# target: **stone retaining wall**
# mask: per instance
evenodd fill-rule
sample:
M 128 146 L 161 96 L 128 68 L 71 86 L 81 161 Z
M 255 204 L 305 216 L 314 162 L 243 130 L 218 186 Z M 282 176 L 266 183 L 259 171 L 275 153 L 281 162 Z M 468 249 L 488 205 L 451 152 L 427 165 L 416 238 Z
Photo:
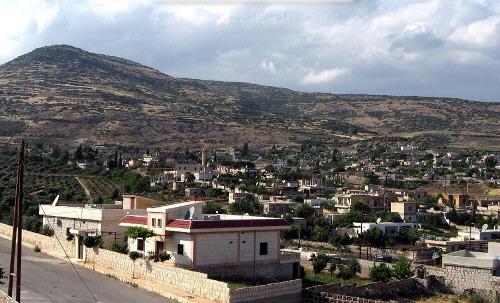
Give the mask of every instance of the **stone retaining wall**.
M 16 303 L 16 301 L 7 295 L 7 294 L 0 290 L 0 303 Z
M 230 290 L 230 303 L 236 303 L 253 301 L 257 301 L 265 299 L 269 299 L 275 302 L 273 297 L 277 297 L 295 295 L 300 295 L 302 288 L 302 280 L 298 279 L 294 280 L 252 287 L 235 289 Z M 296 302 L 300 302 L 300 296 L 298 296 Z M 288 303 L 294 303 L 293 301 L 287 300 Z
M 56 238 L 46 236 L 36 233 L 25 230 L 23 230 L 22 234 L 22 238 L 23 244 L 33 247 L 37 245 L 43 250 L 55 252 L 63 255 L 67 253 L 69 257 L 75 257 L 75 245 L 74 241 L 67 241 L 66 238 L 60 240 L 62 244 L 60 245 Z M 12 235 L 12 226 L 0 223 L 0 236 L 1 236 L 10 240 Z M 61 247 L 61 245 L 64 249 L 64 251 Z
M 134 270 L 135 276 L 170 286 L 216 302 L 229 302 L 230 300 L 228 283 L 212 280 L 207 278 L 207 274 L 167 265 L 161 263 L 151 262 L 141 258 L 135 261 L 135 271 L 134 268 L 134 262 L 126 255 L 103 249 L 96 248 L 92 249 L 87 249 L 87 261 L 93 262 L 97 264 L 130 273 Z
M 492 294 L 500 293 L 500 277 L 494 276 L 491 270 L 478 268 L 446 265 L 444 270 L 445 286 L 454 293 L 462 293 L 467 290 L 483 291 Z
M 353 285 L 342 285 L 339 283 L 325 285 L 321 285 L 308 288 L 303 291 L 303 298 L 305 303 L 324 303 L 322 302 L 337 303 L 364 302 L 367 303 L 384 303 L 388 302 L 381 299 L 372 299 L 375 298 L 385 298 L 396 297 L 401 294 L 410 295 L 420 290 L 418 283 L 415 279 L 411 278 L 387 283 L 377 282 L 359 286 Z

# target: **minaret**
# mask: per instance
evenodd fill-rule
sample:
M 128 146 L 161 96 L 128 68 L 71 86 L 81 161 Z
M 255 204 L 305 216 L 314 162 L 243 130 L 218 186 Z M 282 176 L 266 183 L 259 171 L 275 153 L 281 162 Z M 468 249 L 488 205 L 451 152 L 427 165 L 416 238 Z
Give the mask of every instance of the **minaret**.
M 206 152 L 204 148 L 202 148 L 202 167 L 205 168 L 206 166 Z

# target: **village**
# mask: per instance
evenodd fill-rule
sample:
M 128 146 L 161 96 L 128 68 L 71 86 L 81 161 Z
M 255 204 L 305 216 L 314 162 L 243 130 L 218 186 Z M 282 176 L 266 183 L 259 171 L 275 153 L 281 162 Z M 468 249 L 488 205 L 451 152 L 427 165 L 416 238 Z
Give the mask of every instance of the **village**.
M 498 266 L 496 257 L 500 252 L 500 232 L 497 228 L 500 205 L 499 184 L 500 154 L 492 153 L 423 150 L 413 145 L 359 147 L 353 150 L 303 145 L 296 148 L 273 148 L 266 152 L 253 151 L 245 143 L 241 148 L 164 151 L 146 149 L 142 152 L 126 152 L 117 149 L 98 152 L 99 147 L 80 146 L 73 152 L 51 146 L 27 148 L 27 160 L 57 158 L 69 175 L 75 175 L 88 196 L 76 198 L 61 190 L 34 185 L 31 191 L 34 198 L 46 191 L 52 193 L 43 197 L 51 203 L 41 203 L 37 212 L 40 222 L 33 231 L 65 243 L 65 253 L 83 266 L 102 266 L 102 272 L 111 275 L 123 275 L 168 284 L 201 298 L 218 302 L 255 302 L 266 299 L 300 302 L 323 302 L 333 294 L 382 300 L 424 297 L 432 292 L 461 294 L 471 292 L 492 295 L 498 290 Z M 170 274 L 171 267 L 205 274 L 205 281 L 219 281 L 233 290 L 226 293 L 205 287 L 193 288 Z M 89 175 L 112 175 L 119 171 L 122 176 L 110 196 L 94 196 L 89 185 Z M 394 284 L 395 292 L 373 293 L 368 286 L 381 287 L 377 283 Z M 31 245 L 42 251 L 53 250 L 56 244 L 34 239 Z M 341 285 L 359 285 L 359 292 Z M 159 265 L 148 269 L 149 262 Z M 106 268 L 116 270 L 120 273 L 107 272 Z

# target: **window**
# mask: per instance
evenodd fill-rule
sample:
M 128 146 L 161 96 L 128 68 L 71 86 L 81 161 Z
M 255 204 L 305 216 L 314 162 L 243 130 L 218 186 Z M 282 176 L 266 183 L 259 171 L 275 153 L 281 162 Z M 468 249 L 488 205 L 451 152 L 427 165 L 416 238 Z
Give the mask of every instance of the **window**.
M 155 227 L 156 225 L 156 219 L 154 218 L 152 218 L 152 227 Z
M 268 253 L 268 243 L 266 242 L 262 242 L 264 243 L 260 243 L 260 255 L 267 255 Z
M 157 227 L 162 228 L 162 221 L 163 220 L 159 219 L 157 221 Z
M 144 239 L 137 239 L 137 250 L 140 251 L 144 251 L 145 247 L 144 246 Z
M 183 255 L 184 253 L 184 248 L 183 244 L 178 244 L 177 252 L 179 255 Z

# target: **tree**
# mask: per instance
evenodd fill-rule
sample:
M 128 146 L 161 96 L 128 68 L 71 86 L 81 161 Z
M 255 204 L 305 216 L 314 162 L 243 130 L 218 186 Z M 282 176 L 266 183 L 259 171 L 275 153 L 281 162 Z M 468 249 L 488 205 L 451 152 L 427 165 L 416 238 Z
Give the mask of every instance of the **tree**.
M 135 276 L 135 261 L 142 256 L 142 254 L 136 251 L 133 251 L 129 253 L 130 260 L 131 259 L 133 262 L 133 270 L 132 274 L 134 275 L 132 277 L 134 280 Z
M 85 247 L 90 248 L 92 248 L 99 247 L 103 242 L 101 235 L 98 235 L 94 236 L 88 236 L 84 239 L 83 243 Z
M 259 203 L 254 201 L 248 200 L 239 200 L 229 205 L 229 210 L 231 213 L 242 214 L 248 213 L 249 214 L 260 214 L 263 212 L 263 208 L 262 204 Z
M 303 203 L 296 206 L 293 211 L 295 216 L 303 218 L 307 218 L 313 215 L 314 213 L 314 209 L 311 205 L 304 203 Z
M 195 177 L 192 173 L 188 172 L 185 175 L 185 179 L 186 183 L 193 183 L 195 181 Z
M 337 267 L 335 263 L 331 263 L 331 264 L 328 270 L 330 272 L 332 279 L 333 277 L 333 273 L 336 271 Z
M 83 156 L 82 145 L 79 145 L 75 152 L 74 157 L 75 160 L 82 160 L 83 158 Z
M 361 266 L 358 260 L 353 258 L 349 261 L 349 266 L 348 264 L 347 269 L 352 276 L 356 275 L 357 273 L 361 273 Z
M 210 201 L 203 206 L 203 211 L 202 209 L 203 214 L 223 214 L 226 212 L 222 205 L 216 202 Z
M 153 231 L 143 227 L 129 226 L 131 227 L 128 227 L 124 234 L 127 237 L 134 239 L 141 238 L 143 239 L 155 236 L 154 232 Z
M 406 279 L 411 277 L 415 274 L 412 268 L 412 261 L 407 258 L 404 256 L 400 256 L 397 262 L 394 267 L 393 272 L 393 276 L 399 279 Z
M 486 167 L 491 169 L 495 167 L 497 163 L 497 161 L 494 157 L 488 156 L 490 157 L 486 157 L 484 161 Z
M 353 211 L 365 213 L 368 213 L 370 209 L 369 208 L 367 204 L 362 202 L 355 202 L 351 204 L 350 210 Z
M 382 282 L 386 283 L 391 280 L 392 274 L 391 270 L 385 263 L 381 263 L 381 264 L 373 266 L 370 271 L 369 275 L 372 280 L 376 282 Z
M 328 258 L 325 254 L 321 253 L 320 253 L 312 260 L 313 270 L 315 274 L 318 274 L 327 267 Z
M 248 157 L 249 153 L 249 148 L 248 143 L 245 142 L 242 148 L 242 157 Z

